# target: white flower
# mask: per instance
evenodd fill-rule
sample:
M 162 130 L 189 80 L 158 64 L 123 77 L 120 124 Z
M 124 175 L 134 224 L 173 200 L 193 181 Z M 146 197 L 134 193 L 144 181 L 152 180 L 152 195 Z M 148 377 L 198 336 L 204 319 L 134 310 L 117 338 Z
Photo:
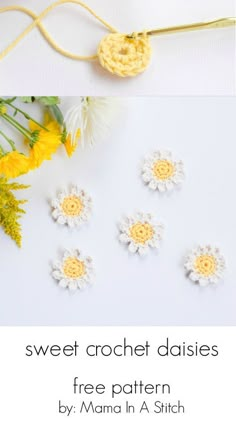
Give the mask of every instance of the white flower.
M 53 263 L 53 268 L 52 275 L 54 279 L 58 281 L 60 286 L 64 288 L 69 288 L 70 290 L 83 289 L 87 284 L 91 284 L 93 280 L 94 271 L 92 259 L 89 257 L 83 257 L 80 251 L 76 249 L 77 250 L 65 251 L 63 256 L 62 261 Z
M 161 192 L 174 189 L 173 188 L 177 185 L 182 183 L 184 179 L 184 171 L 183 162 L 174 160 L 171 152 L 167 151 L 156 151 L 145 159 L 142 170 L 142 177 L 145 183 L 153 190 L 158 190 Z
M 92 199 L 84 190 L 80 190 L 77 186 L 73 186 L 69 192 L 64 191 L 59 194 L 57 198 L 53 200 L 51 204 L 53 209 L 52 214 L 53 218 L 60 224 L 62 225 L 66 224 L 71 227 L 80 227 L 84 223 L 88 221 L 91 215 L 92 209 Z
M 80 103 L 69 110 L 65 117 L 65 123 L 67 132 L 71 137 L 72 144 L 77 142 L 78 129 L 80 129 L 81 136 L 81 140 L 83 144 L 87 142 L 92 145 L 99 139 L 105 137 L 117 111 L 117 99 L 110 97 L 81 97 Z
M 199 246 L 191 251 L 187 257 L 184 266 L 187 272 L 188 277 L 194 282 L 198 282 L 201 286 L 205 286 L 209 284 L 214 284 L 218 283 L 223 276 L 226 266 L 224 257 L 221 254 L 219 249 L 215 247 L 209 245 L 204 247 Z
M 71 145 L 76 145 L 78 140 L 78 132 L 80 132 L 80 137 L 81 135 L 81 127 L 82 123 L 81 114 L 82 104 L 81 99 L 79 103 L 79 104 L 69 109 L 65 116 L 64 123 L 66 127 L 66 132 L 70 139 Z
M 133 253 L 139 253 L 140 255 L 144 255 L 148 253 L 149 248 L 153 248 L 158 249 L 162 238 L 163 230 L 163 225 L 156 221 L 153 215 L 139 212 L 133 216 L 127 217 L 121 222 L 119 226 L 120 232 L 119 239 L 121 243 L 127 244 L 129 251 Z

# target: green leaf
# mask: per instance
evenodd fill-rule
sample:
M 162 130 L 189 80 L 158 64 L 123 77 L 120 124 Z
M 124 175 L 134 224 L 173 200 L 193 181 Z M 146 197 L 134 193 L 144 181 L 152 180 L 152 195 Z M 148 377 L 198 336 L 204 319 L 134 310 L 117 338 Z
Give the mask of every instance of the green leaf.
M 42 104 L 46 106 L 48 106 L 55 105 L 60 103 L 60 101 L 59 97 L 55 96 L 50 96 L 48 97 L 44 96 L 38 97 L 38 96 L 34 98 Z
M 64 118 L 62 113 L 60 109 L 57 105 L 51 105 L 53 106 L 49 106 L 49 110 L 53 117 L 61 127 L 62 126 L 64 125 Z

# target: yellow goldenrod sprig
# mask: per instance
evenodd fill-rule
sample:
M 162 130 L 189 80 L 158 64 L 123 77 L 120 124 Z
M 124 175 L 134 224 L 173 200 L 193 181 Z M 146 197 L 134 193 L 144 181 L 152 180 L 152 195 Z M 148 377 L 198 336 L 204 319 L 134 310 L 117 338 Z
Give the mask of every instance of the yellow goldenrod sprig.
M 16 243 L 20 248 L 22 240 L 21 227 L 19 221 L 19 219 L 25 212 L 21 207 L 22 204 L 26 203 L 26 200 L 18 200 L 13 193 L 13 191 L 24 189 L 28 188 L 29 186 L 24 185 L 16 183 L 9 183 L 6 177 L 0 177 L 0 225 L 6 234 L 10 236 Z

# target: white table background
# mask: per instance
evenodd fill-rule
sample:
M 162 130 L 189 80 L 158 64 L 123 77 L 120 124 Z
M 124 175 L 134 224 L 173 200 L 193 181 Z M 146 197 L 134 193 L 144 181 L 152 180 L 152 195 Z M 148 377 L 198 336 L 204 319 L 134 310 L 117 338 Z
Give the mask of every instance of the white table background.
M 59 95 L 203 95 L 234 95 L 236 91 L 236 61 L 235 28 L 223 29 L 185 33 L 153 38 L 153 59 L 150 68 L 141 76 L 131 79 L 119 79 L 109 74 L 96 63 L 76 62 L 61 56 L 50 48 L 36 28 L 0 63 L 0 89 L 2 95 L 20 95 L 53 93 Z M 88 4 L 98 13 L 122 32 L 130 32 L 179 24 L 191 23 L 236 15 L 235 0 L 88 0 Z M 58 8 L 45 18 L 44 24 L 60 45 L 66 49 L 79 54 L 94 54 L 100 40 L 107 31 L 83 10 L 75 5 L 68 4 Z M 31 22 L 31 18 L 17 12 L 0 15 L 1 36 L 0 41 L 0 50 L 7 46 Z M 1 0 L 1 7 L 16 4 L 23 5 L 39 13 L 53 2 L 48 0 Z
M 38 170 L 20 178 L 22 182 L 33 184 L 31 189 L 20 194 L 28 199 L 27 214 L 22 218 L 24 239 L 22 250 L 18 249 L 10 239 L 1 233 L 0 261 L 1 267 L 0 323 L 6 325 L 225 325 L 236 324 L 236 312 L 235 307 L 236 285 L 235 233 L 236 228 L 235 179 L 235 98 L 139 98 L 122 100 L 120 117 L 107 140 L 98 144 L 92 149 L 79 149 L 70 161 L 61 149 L 51 162 L 47 162 Z M 152 253 L 144 258 L 131 255 L 117 240 L 117 223 L 124 214 L 132 214 L 134 210 L 153 211 L 166 226 L 165 238 L 159 254 Z M 187 177 L 182 189 L 168 196 L 149 191 L 139 176 L 140 165 L 144 155 L 157 148 L 168 148 L 185 161 Z M 58 257 L 64 247 L 78 247 L 94 258 L 97 275 L 96 284 L 83 292 L 73 294 L 58 287 L 50 275 L 50 262 Z M 218 244 L 227 258 L 228 268 L 225 280 L 216 287 L 202 288 L 186 279 L 183 268 L 183 259 L 187 251 L 199 243 Z M 58 226 L 51 218 L 49 202 L 56 192 L 72 183 L 76 183 L 90 193 L 94 201 L 94 214 L 89 224 L 77 231 Z M 62 104 L 65 109 L 76 102 L 76 98 L 64 98 Z

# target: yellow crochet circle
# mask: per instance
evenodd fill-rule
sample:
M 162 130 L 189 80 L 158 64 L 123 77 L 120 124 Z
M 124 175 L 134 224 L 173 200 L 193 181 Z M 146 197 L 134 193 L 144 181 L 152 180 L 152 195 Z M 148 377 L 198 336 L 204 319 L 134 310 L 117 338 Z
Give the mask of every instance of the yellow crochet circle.
M 217 264 L 216 260 L 213 256 L 209 255 L 202 255 L 198 257 L 197 258 L 195 262 L 195 268 L 198 273 L 206 277 L 215 274 L 217 266 Z
M 83 204 L 80 198 L 76 196 L 67 196 L 63 201 L 61 205 L 62 210 L 65 216 L 79 216 L 82 211 L 83 207 Z
M 172 162 L 168 160 L 157 160 L 153 167 L 153 173 L 156 178 L 160 180 L 166 180 L 172 177 L 174 173 L 175 169 L 175 168 Z
M 148 223 L 140 223 L 138 222 L 131 227 L 129 232 L 130 236 L 135 243 L 141 244 L 145 244 L 145 243 L 153 238 L 154 232 L 153 227 Z
M 129 36 L 123 34 L 116 33 L 110 34 L 103 38 L 98 49 L 98 57 L 101 65 L 108 71 L 121 77 L 134 76 L 145 71 L 149 64 L 151 59 L 152 50 L 151 49 L 149 38 L 146 34 Z
M 69 278 L 76 279 L 80 278 L 81 277 L 85 274 L 85 265 L 83 261 L 77 260 L 79 259 L 72 257 L 68 257 L 64 262 L 63 270 L 65 275 Z

